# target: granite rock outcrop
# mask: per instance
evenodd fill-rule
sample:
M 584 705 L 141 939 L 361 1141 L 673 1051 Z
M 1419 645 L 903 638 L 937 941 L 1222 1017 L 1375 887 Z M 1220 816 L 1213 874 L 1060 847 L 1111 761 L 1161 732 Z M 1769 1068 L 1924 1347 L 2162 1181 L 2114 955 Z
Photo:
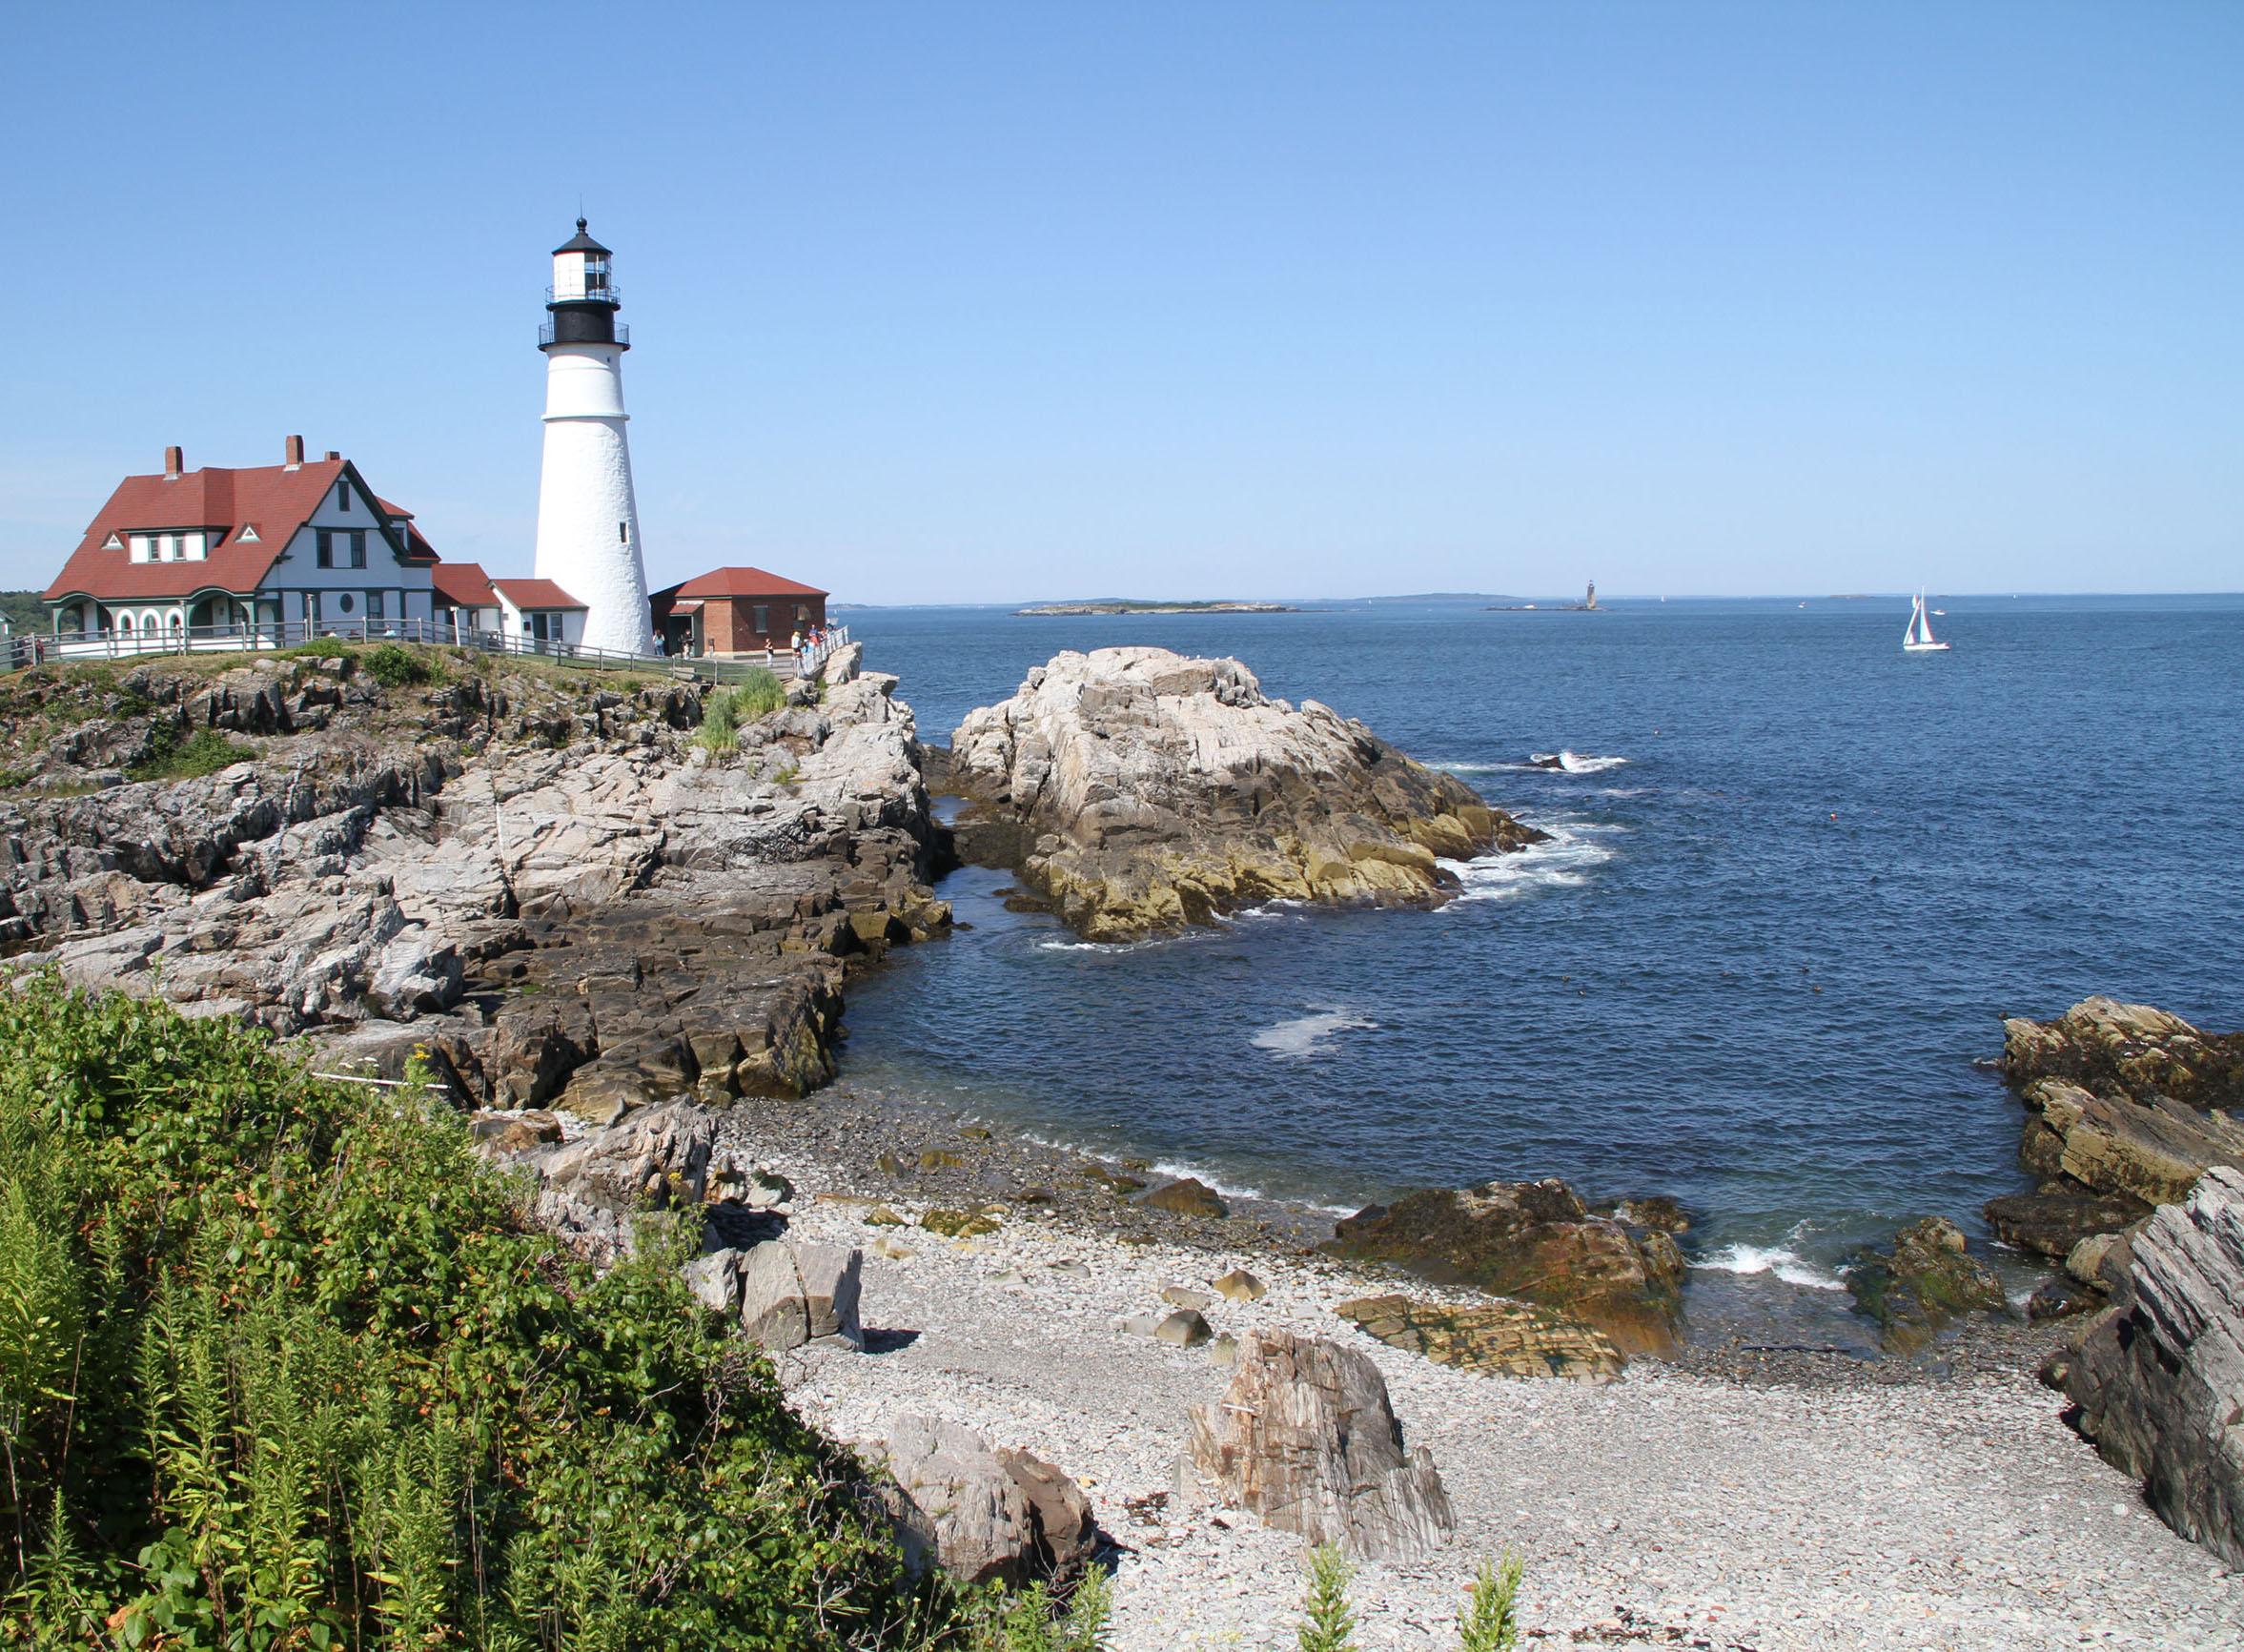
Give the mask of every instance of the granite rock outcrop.
M 1335 1237 L 1321 1248 L 1336 1256 L 1396 1263 L 1440 1286 L 1473 1286 L 1495 1296 L 1531 1303 L 1592 1327 L 1624 1357 L 1666 1356 L 1676 1351 L 1685 1264 L 1671 1235 L 1662 1229 L 1632 1227 L 1611 1217 L 1590 1214 L 1581 1199 L 1561 1180 L 1527 1183 L 1491 1182 L 1470 1190 L 1426 1189 L 1408 1193 L 1388 1206 L 1371 1206 L 1336 1225 Z
M 24 766 L 0 777 L 0 937 L 14 969 L 52 967 L 73 981 L 164 996 L 189 1013 L 235 1015 L 315 1043 L 322 1059 L 395 1078 L 417 1052 L 465 1106 L 560 1107 L 594 1126 L 686 1095 L 711 1105 L 799 1095 L 831 1076 L 842 984 L 851 968 L 945 929 L 949 910 L 930 890 L 931 843 L 911 711 L 848 649 L 778 711 L 744 724 L 724 748 L 699 740 L 706 689 L 649 664 L 651 683 L 460 651 L 418 650 L 408 683 L 383 683 L 348 649 L 324 658 L 164 659 L 120 673 L 105 665 L 41 667 L 0 686 L 0 750 Z M 242 759 L 212 775 L 126 781 L 123 773 L 215 733 Z
M 1012 698 L 967 716 L 945 761 L 945 785 L 969 801 L 954 834 L 961 859 L 1008 867 L 1086 937 L 1109 941 L 1179 929 L 1261 900 L 1433 906 L 1456 893 L 1459 880 L 1441 863 L 1520 846 L 1543 836 L 1487 805 L 1462 782 L 1415 762 L 1358 724 L 1314 701 L 1295 707 L 1264 695 L 1255 675 L 1236 660 L 1189 658 L 1159 648 L 1129 647 L 1063 653 L 1031 672 Z

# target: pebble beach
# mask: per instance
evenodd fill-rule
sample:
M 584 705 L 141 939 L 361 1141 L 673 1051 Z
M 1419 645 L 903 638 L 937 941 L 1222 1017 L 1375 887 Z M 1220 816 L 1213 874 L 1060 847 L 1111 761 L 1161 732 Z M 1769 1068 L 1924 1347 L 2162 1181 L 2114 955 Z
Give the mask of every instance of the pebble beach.
M 2065 1401 L 2032 1376 L 2059 1330 L 1980 1323 L 1918 1363 L 1755 1357 L 1700 1349 L 1674 1364 L 1642 1361 L 1604 1385 L 1492 1377 L 1448 1368 L 1375 1342 L 1328 1311 L 1334 1303 L 1398 1288 L 1396 1277 L 1307 1253 L 1320 1213 L 1255 1208 L 1220 1223 L 1172 1221 L 1067 1175 L 1080 1155 L 995 1134 L 933 1108 L 841 1088 L 792 1108 L 730 1114 L 727 1145 L 794 1185 L 786 1220 L 800 1237 L 864 1248 L 865 1354 L 814 1346 L 779 1357 L 792 1404 L 841 1439 L 878 1440 L 900 1412 L 935 1413 L 1051 1460 L 1083 1484 L 1110 1543 L 1117 1649 L 1292 1646 L 1305 1571 L 1300 1540 L 1178 1490 L 1188 1406 L 1218 1400 L 1230 1375 L 1210 1347 L 1173 1348 L 1142 1334 L 1172 1286 L 1201 1293 L 1233 1267 L 1252 1271 L 1268 1295 L 1202 1309 L 1218 1336 L 1277 1326 L 1350 1343 L 1378 1362 L 1408 1443 L 1431 1449 L 1459 1522 L 1449 1546 L 1421 1563 L 1361 1567 L 1354 1590 L 1361 1645 L 1406 1648 L 1455 1646 L 1458 1602 L 1479 1560 L 1516 1550 L 1527 1563 L 1520 1608 L 1523 1643 L 1550 1647 L 1855 1648 L 2234 1647 L 2244 1638 L 2244 1578 L 2169 1531 L 2059 1418 Z M 937 1204 L 991 1210 L 1023 1189 L 986 1234 L 949 1239 L 915 1224 Z

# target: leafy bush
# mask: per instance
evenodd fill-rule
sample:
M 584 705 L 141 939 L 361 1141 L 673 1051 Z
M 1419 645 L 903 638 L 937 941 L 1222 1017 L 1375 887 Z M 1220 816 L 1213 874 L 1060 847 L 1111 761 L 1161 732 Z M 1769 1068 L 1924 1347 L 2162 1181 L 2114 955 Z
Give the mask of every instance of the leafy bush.
M 394 642 L 382 642 L 362 657 L 362 665 L 385 688 L 427 683 L 437 680 L 440 674 L 427 659 Z
M 973 1652 L 1102 1652 L 1107 1645 L 1106 1629 L 1112 1610 L 1112 1591 L 1105 1573 L 1094 1568 L 1087 1572 L 1064 1601 L 1057 1598 L 1039 1581 L 1013 1595 L 994 1593 L 983 1599 L 969 1620 L 969 1642 Z
M 522 1221 L 520 1188 L 474 1155 L 458 1117 L 421 1090 L 373 1091 L 313 1079 L 256 1030 L 116 995 L 88 995 L 46 976 L 0 995 L 0 1645 L 181 1648 L 470 1647 L 492 1649 L 788 1648 L 953 1644 L 964 1631 L 945 1590 L 909 1583 L 856 1465 L 786 1411 L 768 1363 L 691 1299 L 677 1271 L 689 1240 L 648 1225 L 640 1258 L 600 1275 Z
M 309 658 L 335 659 L 352 656 L 357 652 L 347 642 L 336 637 L 315 638 L 279 651 L 278 658 Z
M 177 724 L 160 720 L 152 725 L 147 740 L 147 756 L 127 771 L 129 779 L 139 781 L 202 776 L 214 773 L 247 758 L 252 753 L 235 745 L 217 729 L 204 728 L 184 739 Z

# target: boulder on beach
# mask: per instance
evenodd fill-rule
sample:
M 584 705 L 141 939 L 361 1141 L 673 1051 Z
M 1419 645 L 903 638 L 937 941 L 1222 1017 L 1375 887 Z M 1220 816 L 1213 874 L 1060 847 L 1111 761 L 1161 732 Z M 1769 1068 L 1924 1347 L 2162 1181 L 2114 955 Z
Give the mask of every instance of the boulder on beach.
M 2007 1302 L 2000 1282 L 1988 1267 L 1967 1254 L 1966 1235 L 1951 1222 L 1935 1215 L 1900 1231 L 1890 1254 L 1867 1250 L 1859 1253 L 1846 1279 L 1858 1310 L 1880 1325 L 1882 1345 L 1891 1353 L 1911 1353 L 1925 1346 L 1953 1319 L 1969 1312 L 2000 1310 Z
M 1032 671 L 1010 700 L 970 713 L 957 731 L 946 769 L 949 785 L 970 802 L 954 837 L 960 856 L 1012 869 L 1088 938 L 1107 940 L 1174 930 L 1266 899 L 1424 906 L 1446 900 L 1459 886 L 1439 862 L 1521 846 L 1543 836 L 1487 805 L 1464 783 L 1413 761 L 1358 724 L 1311 700 L 1298 708 L 1265 697 L 1255 675 L 1235 660 L 1189 658 L 1159 648 L 1129 647 L 1063 653 Z
M 1379 1370 L 1366 1353 L 1275 1330 L 1248 1334 L 1238 1341 L 1233 1376 L 1221 1402 L 1191 1408 L 1191 1465 L 1227 1505 L 1243 1507 L 1314 1545 L 1336 1545 L 1362 1559 L 1402 1560 L 1421 1555 L 1440 1542 L 1457 1524 L 1438 1471 L 1425 1447 L 1407 1451 Z
M 895 1417 L 886 1446 L 891 1511 L 908 1563 L 917 1570 L 933 1563 L 967 1583 L 1020 1582 L 1033 1576 L 1065 1576 L 1079 1570 L 1096 1547 L 1096 1528 L 1088 1500 L 1071 1478 L 1023 1449 L 991 1447 L 982 1436 L 956 1423 L 913 1414 Z
M 2099 1270 L 2118 1260 L 2111 1306 L 2080 1328 L 2048 1372 L 2078 1408 L 2072 1420 L 2108 1463 L 2143 1481 L 2150 1502 L 2172 1528 L 2244 1569 L 2244 1174 L 2218 1165 L 2206 1171 L 2186 1201 L 2162 1205 L 2132 1238 L 2107 1247 L 2095 1260 Z
M 1439 1285 L 1471 1285 L 1494 1295 L 1540 1305 L 1594 1327 L 1624 1356 L 1664 1356 L 1676 1353 L 1684 1263 L 1670 1235 L 1657 1229 L 1633 1230 L 1616 1219 L 1590 1215 L 1581 1198 L 1561 1180 L 1527 1183 L 1491 1182 L 1471 1190 L 1429 1189 L 1411 1193 L 1389 1206 L 1373 1206 L 1338 1223 L 1324 1251 L 1342 1257 L 1395 1262 Z

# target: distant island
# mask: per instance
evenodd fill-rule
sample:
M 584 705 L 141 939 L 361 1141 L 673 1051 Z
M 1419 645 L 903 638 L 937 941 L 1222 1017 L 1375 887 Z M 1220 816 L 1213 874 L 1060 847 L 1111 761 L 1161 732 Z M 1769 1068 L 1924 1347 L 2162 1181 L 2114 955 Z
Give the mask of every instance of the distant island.
M 1149 602 L 1116 599 L 1105 599 L 1032 605 L 1015 610 L 1016 616 L 1043 617 L 1119 614 L 1250 613 L 1292 613 L 1304 611 L 1296 607 L 1277 603 L 1214 601 L 1193 602 Z

